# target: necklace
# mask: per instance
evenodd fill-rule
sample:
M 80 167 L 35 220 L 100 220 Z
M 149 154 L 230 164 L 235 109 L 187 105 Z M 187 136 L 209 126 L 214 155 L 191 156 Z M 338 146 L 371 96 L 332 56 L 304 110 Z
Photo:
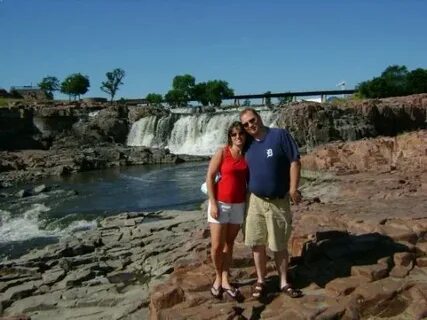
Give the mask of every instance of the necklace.
M 235 148 L 231 147 L 230 150 L 233 156 L 236 158 L 240 157 L 242 154 L 242 150 L 239 148 Z

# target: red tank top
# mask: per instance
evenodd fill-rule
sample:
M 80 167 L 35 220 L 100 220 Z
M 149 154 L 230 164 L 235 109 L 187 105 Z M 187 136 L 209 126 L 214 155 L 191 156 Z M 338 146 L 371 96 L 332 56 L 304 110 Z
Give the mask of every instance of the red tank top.
M 216 193 L 218 201 L 229 203 L 238 203 L 245 202 L 246 198 L 248 171 L 248 167 L 244 157 L 243 156 L 238 159 L 234 159 L 228 146 L 224 148 L 222 163 L 219 170 L 221 178 L 216 185 Z

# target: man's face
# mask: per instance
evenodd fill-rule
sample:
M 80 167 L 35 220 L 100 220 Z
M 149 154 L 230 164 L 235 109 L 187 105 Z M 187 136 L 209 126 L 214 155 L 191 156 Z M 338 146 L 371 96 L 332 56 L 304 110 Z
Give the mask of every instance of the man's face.
M 241 116 L 241 121 L 243 126 L 247 133 L 251 135 L 252 136 L 256 136 L 259 132 L 260 134 L 261 124 L 262 126 L 260 119 L 254 114 L 250 111 L 248 111 Z

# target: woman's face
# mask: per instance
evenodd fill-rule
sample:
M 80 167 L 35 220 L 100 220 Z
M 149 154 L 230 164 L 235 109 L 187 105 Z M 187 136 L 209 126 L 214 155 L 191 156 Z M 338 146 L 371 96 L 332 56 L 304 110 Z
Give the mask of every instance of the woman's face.
M 244 131 L 239 129 L 240 128 L 233 128 L 230 134 L 232 145 L 241 146 L 243 146 L 246 140 L 245 132 Z

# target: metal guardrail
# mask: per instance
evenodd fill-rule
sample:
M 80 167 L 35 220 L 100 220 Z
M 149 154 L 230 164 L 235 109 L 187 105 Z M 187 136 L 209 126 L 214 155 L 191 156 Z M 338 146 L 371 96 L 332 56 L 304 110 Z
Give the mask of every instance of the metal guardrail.
M 9 89 L 12 90 L 40 90 L 40 87 L 36 86 L 28 85 L 26 86 L 13 86 Z
M 241 95 L 237 95 L 224 98 L 224 100 L 237 99 L 257 99 L 271 97 L 269 98 L 287 97 L 292 96 L 290 97 L 299 96 L 305 97 L 310 96 L 335 95 L 348 94 L 352 94 L 357 91 L 353 89 L 349 89 L 347 90 L 326 90 L 312 91 L 294 92 L 272 93 L 255 94 Z

